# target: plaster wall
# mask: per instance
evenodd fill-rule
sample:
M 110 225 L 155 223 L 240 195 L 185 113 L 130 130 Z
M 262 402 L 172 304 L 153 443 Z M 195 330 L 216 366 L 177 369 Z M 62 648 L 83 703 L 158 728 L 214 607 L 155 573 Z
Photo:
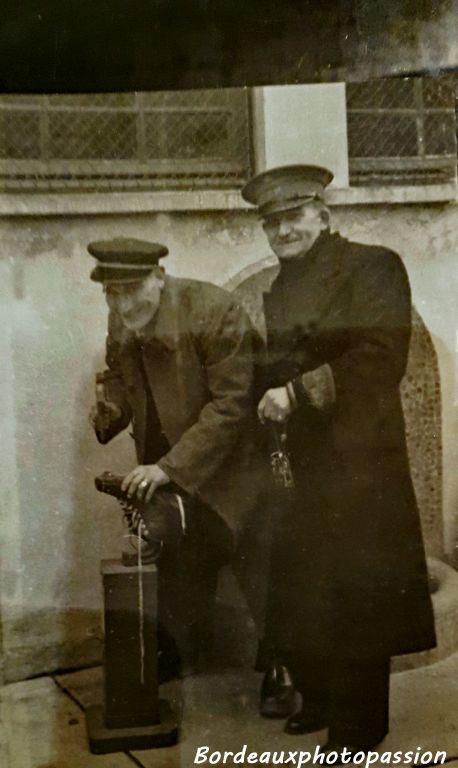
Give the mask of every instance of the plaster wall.
M 240 270 L 269 254 L 256 216 L 247 210 L 103 216 L 15 217 L 0 219 L 0 284 L 2 328 L 2 381 L 1 428 L 3 440 L 2 482 L 3 550 L 1 567 L 3 639 L 6 680 L 97 660 L 101 653 L 99 559 L 117 556 L 122 532 L 118 504 L 95 491 L 92 477 L 103 470 L 127 471 L 135 462 L 131 438 L 125 433 L 106 447 L 98 446 L 86 417 L 92 398 L 94 373 L 102 367 L 106 313 L 101 288 L 87 279 L 92 263 L 84 248 L 89 240 L 120 235 L 142 237 L 167 242 L 171 252 L 167 262 L 168 272 L 223 283 Z M 439 357 L 443 392 L 444 464 L 444 512 L 446 549 L 453 550 L 458 499 L 458 452 L 457 429 L 458 367 L 456 355 L 456 299 L 458 293 L 456 205 L 377 205 L 334 208 L 333 225 L 344 234 L 368 243 L 380 242 L 401 252 L 410 275 L 414 300 L 433 337 Z
M 348 188 L 349 181 L 348 160 L 346 103 L 344 82 L 343 83 L 321 84 L 263 87 L 255 90 L 255 98 L 261 102 L 262 113 L 257 115 L 257 124 L 263 127 L 263 141 L 255 141 L 259 171 L 278 166 L 300 163 L 318 164 L 331 170 L 335 176 L 330 187 L 341 188 Z

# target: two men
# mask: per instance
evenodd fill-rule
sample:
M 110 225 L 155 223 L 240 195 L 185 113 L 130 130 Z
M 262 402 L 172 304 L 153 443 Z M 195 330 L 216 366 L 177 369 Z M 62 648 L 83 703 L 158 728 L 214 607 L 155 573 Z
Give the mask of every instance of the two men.
M 273 169 L 252 179 L 241 192 L 246 200 L 258 206 L 269 245 L 280 260 L 280 272 L 264 298 L 268 357 L 260 378 L 258 417 L 285 424 L 295 489 L 279 524 L 272 553 L 271 594 L 265 639 L 289 667 L 302 698 L 302 709 L 288 719 L 285 731 L 298 734 L 329 728 L 329 749 L 347 747 L 366 749 L 380 742 L 388 730 L 389 657 L 430 648 L 435 644 L 434 625 L 419 517 L 409 470 L 399 386 L 406 367 L 411 325 L 411 302 L 408 278 L 399 256 L 388 249 L 354 243 L 330 231 L 329 213 L 322 196 L 333 175 L 325 168 L 298 165 Z
M 258 206 L 269 243 L 280 261 L 280 273 L 264 298 L 268 355 L 258 377 L 258 418 L 285 425 L 295 486 L 274 536 L 265 642 L 291 670 L 303 700 L 302 709 L 287 720 L 286 732 L 300 734 L 329 727 L 329 749 L 369 749 L 382 740 L 388 729 L 389 657 L 430 648 L 436 643 L 419 517 L 409 470 L 399 386 L 405 370 L 410 339 L 411 303 L 408 278 L 398 255 L 384 248 L 353 243 L 330 231 L 328 210 L 322 196 L 333 174 L 315 166 L 294 166 L 271 170 L 252 179 L 243 190 L 244 198 Z M 106 380 L 107 400 L 113 403 L 106 440 L 133 422 L 139 465 L 125 479 L 126 490 L 149 498 L 158 486 L 172 482 L 202 506 L 194 551 L 215 552 L 207 521 L 222 523 L 213 510 L 240 514 L 241 506 L 228 496 L 228 488 L 237 489 L 246 510 L 254 503 L 256 482 L 251 459 L 246 461 L 246 447 L 255 432 L 252 422 L 254 374 L 250 324 L 226 293 L 204 283 L 166 278 L 158 266 L 164 247 L 125 242 L 92 244 L 90 251 L 99 261 L 92 278 L 104 283 L 110 311 Z M 213 594 L 218 563 L 209 568 Z
M 218 569 L 230 558 L 232 534 L 246 509 L 253 505 L 256 492 L 256 471 L 253 466 L 255 417 L 253 413 L 253 331 L 247 316 L 226 292 L 208 283 L 168 277 L 158 263 L 168 252 L 164 245 L 123 238 L 91 243 L 88 249 L 97 262 L 90 278 L 102 284 L 109 309 L 104 399 L 92 413 L 92 422 L 100 442 L 107 442 L 132 423 L 138 465 L 124 477 L 123 488 L 129 496 L 150 501 L 158 487 L 170 488 L 184 499 L 185 518 L 184 536 L 174 549 L 164 548 L 159 567 L 159 616 L 162 648 L 173 661 L 181 650 L 188 658 L 208 646 Z

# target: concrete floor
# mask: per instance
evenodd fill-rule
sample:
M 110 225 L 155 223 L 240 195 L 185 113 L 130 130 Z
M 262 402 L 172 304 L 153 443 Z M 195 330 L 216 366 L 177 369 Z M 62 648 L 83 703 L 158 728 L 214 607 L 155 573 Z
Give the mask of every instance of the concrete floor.
M 313 751 L 318 743 L 325 743 L 326 732 L 300 737 L 285 736 L 282 731 L 283 721 L 264 721 L 256 715 L 260 675 L 245 669 L 230 669 L 224 672 L 189 677 L 161 688 L 162 696 L 168 699 L 178 713 L 181 721 L 180 741 L 176 747 L 99 756 L 89 754 L 86 738 L 84 708 L 100 700 L 101 682 L 101 668 L 94 668 L 52 677 L 45 677 L 7 685 L 1 691 L 0 768 L 130 768 L 134 765 L 146 768 L 171 768 L 193 766 L 197 746 L 208 745 L 211 751 L 238 750 L 246 743 L 249 751 L 302 750 Z M 458 653 L 434 665 L 392 675 L 390 712 L 391 716 L 390 733 L 378 751 L 415 750 L 446 751 L 448 768 L 458 768 Z

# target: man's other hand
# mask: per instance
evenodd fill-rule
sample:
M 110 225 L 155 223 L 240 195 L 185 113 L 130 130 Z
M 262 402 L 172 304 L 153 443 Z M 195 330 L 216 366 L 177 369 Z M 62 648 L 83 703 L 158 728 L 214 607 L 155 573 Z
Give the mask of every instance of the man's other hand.
M 292 411 L 292 407 L 286 386 L 267 390 L 260 401 L 257 410 L 259 420 L 263 423 L 268 419 L 277 422 L 283 422 L 288 418 Z
M 120 488 L 126 492 L 129 499 L 135 495 L 141 500 L 145 502 L 149 502 L 157 488 L 169 482 L 170 478 L 157 464 L 152 465 L 140 465 L 126 475 Z
M 121 418 L 122 412 L 120 408 L 114 403 L 107 401 L 103 401 L 92 407 L 90 411 L 89 418 L 91 424 L 95 431 L 102 433 L 108 430 L 114 422 Z

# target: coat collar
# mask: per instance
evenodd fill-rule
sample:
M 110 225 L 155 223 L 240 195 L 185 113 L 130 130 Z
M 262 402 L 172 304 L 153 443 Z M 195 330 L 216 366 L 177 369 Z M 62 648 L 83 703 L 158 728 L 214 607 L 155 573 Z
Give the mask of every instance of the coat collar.
M 339 233 L 331 233 L 325 230 L 304 257 L 295 260 L 280 262 L 281 267 L 278 275 L 272 286 L 276 288 L 287 288 L 305 279 L 309 280 L 313 274 L 313 281 L 326 282 L 339 274 L 341 267 L 341 259 L 347 240 L 341 237 Z
M 281 268 L 269 291 L 263 295 L 263 304 L 268 326 L 274 327 L 284 323 L 289 327 L 291 308 L 294 304 L 295 311 L 300 316 L 316 323 L 326 307 L 331 305 L 335 296 L 347 278 L 347 272 L 344 268 L 346 250 L 348 241 L 337 233 L 326 232 L 316 242 L 311 250 L 303 258 L 281 264 Z

